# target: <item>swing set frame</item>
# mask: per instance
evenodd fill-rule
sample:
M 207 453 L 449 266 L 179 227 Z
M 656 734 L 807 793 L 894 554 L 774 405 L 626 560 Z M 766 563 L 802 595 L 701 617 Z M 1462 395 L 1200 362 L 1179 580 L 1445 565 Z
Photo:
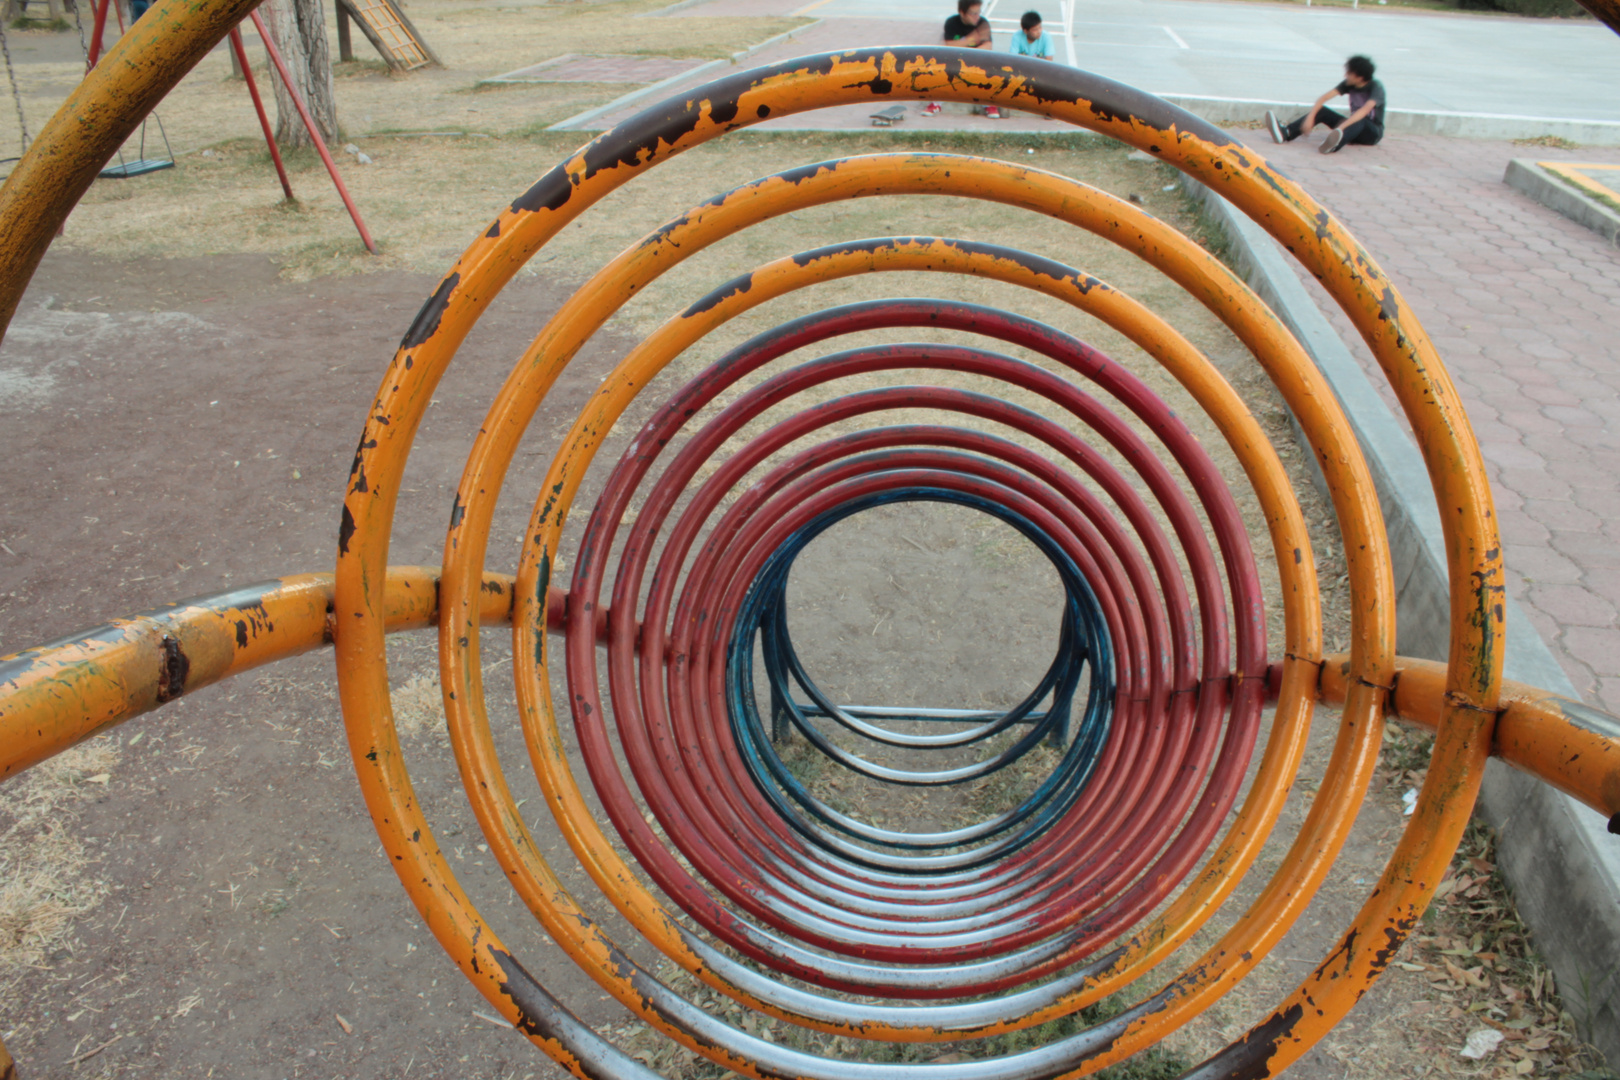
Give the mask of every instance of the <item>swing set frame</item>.
M 284 62 L 258 11 L 250 7 L 247 13 L 264 44 L 269 60 L 290 96 L 368 253 L 379 254 L 375 243 L 343 181 L 328 148 L 309 111 L 290 78 Z M 290 179 L 274 136 L 274 131 L 250 65 L 238 23 L 230 28 L 227 36 L 237 63 L 240 67 L 285 198 L 295 199 Z M 140 122 L 140 156 L 136 161 L 124 162 L 121 143 L 114 151 L 120 163 L 103 167 L 97 174 L 104 178 L 129 178 L 174 167 L 175 159 L 160 118 L 154 109 L 150 114 L 157 123 L 168 155 L 166 159 L 148 159 L 145 155 L 145 117 Z M 114 10 L 114 0 L 93 0 L 93 30 L 85 50 L 87 80 L 102 57 L 109 12 Z M 22 154 L 26 153 L 31 142 L 3 25 L 0 25 L 0 50 L 4 50 L 6 67 L 19 120 Z M 128 32 L 121 9 L 116 11 L 120 37 Z M 83 22 L 78 23 L 83 44 Z

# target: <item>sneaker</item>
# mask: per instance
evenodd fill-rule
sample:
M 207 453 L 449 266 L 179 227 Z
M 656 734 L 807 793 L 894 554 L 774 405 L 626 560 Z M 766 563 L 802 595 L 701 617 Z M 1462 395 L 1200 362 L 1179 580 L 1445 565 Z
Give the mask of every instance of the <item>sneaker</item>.
M 985 108 L 984 113 L 985 117 L 992 119 L 1002 119 L 1003 115 L 997 106 L 991 105 Z
M 1336 128 L 1330 130 L 1320 147 L 1319 152 L 1324 154 L 1336 152 L 1340 149 L 1343 143 L 1343 131 Z
M 925 115 L 934 116 L 940 114 L 943 110 L 941 105 L 935 102 L 930 102 L 923 107 L 922 111 Z
M 1267 110 L 1265 116 L 1267 124 L 1274 141 L 1278 144 L 1282 144 L 1288 141 L 1282 127 L 1274 114 L 1271 110 Z

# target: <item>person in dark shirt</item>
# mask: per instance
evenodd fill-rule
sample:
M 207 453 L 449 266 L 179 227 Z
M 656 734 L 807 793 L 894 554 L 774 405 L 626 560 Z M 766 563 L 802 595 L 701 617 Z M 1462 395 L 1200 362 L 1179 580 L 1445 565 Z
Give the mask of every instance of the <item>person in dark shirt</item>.
M 1281 125 L 1273 112 L 1267 110 L 1266 117 L 1271 134 L 1277 143 L 1288 142 L 1310 133 L 1318 122 L 1332 128 L 1320 147 L 1320 153 L 1334 153 L 1349 143 L 1377 144 L 1383 136 L 1386 95 L 1382 83 L 1374 79 L 1375 65 L 1368 57 L 1357 55 L 1346 60 L 1344 80 L 1320 97 L 1306 115 Z M 1326 106 L 1327 102 L 1341 95 L 1348 95 L 1350 113 L 1347 117 Z
M 992 35 L 989 23 L 982 16 L 982 4 L 977 0 L 958 0 L 958 14 L 947 19 L 944 25 L 943 38 L 945 44 L 960 47 L 988 49 L 992 47 Z
M 982 15 L 982 3 L 978 0 L 958 0 L 958 13 L 945 21 L 943 33 L 943 43 L 954 47 L 992 49 L 992 34 L 990 24 Z M 931 116 L 938 115 L 943 109 L 938 103 L 930 102 L 922 108 L 925 114 Z M 991 119 L 999 119 L 1003 117 L 997 106 L 985 106 L 984 115 Z

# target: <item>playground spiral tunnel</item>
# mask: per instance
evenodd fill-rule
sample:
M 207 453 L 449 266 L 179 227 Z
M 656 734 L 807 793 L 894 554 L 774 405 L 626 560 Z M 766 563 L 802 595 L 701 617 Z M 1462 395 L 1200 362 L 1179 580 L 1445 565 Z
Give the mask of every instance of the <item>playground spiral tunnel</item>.
M 1161 100 L 1075 69 L 1011 56 L 929 47 L 810 56 L 731 76 L 649 109 L 597 138 L 518 195 L 467 249 L 409 327 L 365 419 L 341 511 L 336 574 L 296 577 L 176 605 L 0 660 L 0 780 L 117 723 L 238 672 L 330 643 L 359 784 L 391 865 L 442 948 L 499 1014 L 577 1076 L 627 1079 L 654 1074 L 572 1014 L 496 935 L 455 878 L 415 798 L 391 712 L 385 635 L 434 628 L 454 759 L 490 851 L 532 916 L 598 985 L 656 1030 L 719 1065 L 756 1078 L 994 1080 L 1087 1075 L 1157 1043 L 1244 979 L 1294 924 L 1332 868 L 1371 778 L 1391 715 L 1437 732 L 1428 778 L 1393 856 L 1329 954 L 1251 1030 L 1186 1075 L 1200 1078 L 1276 1076 L 1334 1026 L 1379 977 L 1443 880 L 1492 753 L 1612 816 L 1620 811 L 1619 727 L 1577 703 L 1504 682 L 1501 546 L 1479 451 L 1444 365 L 1396 289 L 1336 220 L 1249 147 Z M 1390 549 L 1368 466 L 1330 388 L 1280 320 L 1216 257 L 1139 207 L 1064 176 L 977 156 L 886 152 L 809 164 L 725 191 L 656 228 L 607 264 L 548 320 L 510 371 L 472 445 L 450 515 L 441 568 L 388 567 L 390 537 L 403 469 L 435 387 L 492 298 L 546 244 L 608 194 L 685 150 L 763 120 L 830 106 L 910 100 L 969 102 L 1038 113 L 1119 139 L 1203 182 L 1263 226 L 1318 278 L 1367 341 L 1415 432 L 1443 515 L 1451 588 L 1451 653 L 1444 664 L 1398 658 Z M 1327 657 L 1311 536 L 1278 453 L 1242 398 L 1201 351 L 1143 304 L 1078 267 L 991 244 L 939 236 L 846 237 L 767 261 L 671 315 L 616 365 L 561 437 L 508 576 L 488 570 L 495 497 L 559 373 L 611 316 L 684 259 L 748 228 L 812 206 L 896 195 L 947 195 L 1004 203 L 1095 234 L 1152 265 L 1210 310 L 1255 357 L 1296 420 L 1331 498 L 1349 575 L 1350 651 Z M 856 706 L 833 699 L 793 642 L 789 581 L 799 554 L 852 515 L 909 503 L 953 505 L 1003 523 L 1034 547 L 1055 573 L 1056 649 L 1042 676 L 1006 709 Z M 1086 343 L 1036 320 L 968 302 L 883 297 L 819 310 L 752 336 L 647 408 L 616 461 L 597 456 L 649 385 L 727 324 L 778 297 L 838 278 L 922 270 L 1022 287 L 1095 317 L 1144 351 L 1210 419 L 1265 516 L 1252 541 L 1226 478 L 1178 415 L 1145 380 Z M 773 1020 L 865 1043 L 971 1041 L 1032 1029 L 1122 993 L 1127 1004 L 1106 1020 L 1008 1055 L 901 1064 L 806 1053 L 721 1020 L 634 960 L 591 911 L 605 904 L 691 980 Z M 968 825 L 928 832 L 882 825 L 821 799 L 784 757 L 796 743 L 873 783 L 936 789 L 975 781 L 1046 748 L 1052 763 L 1025 798 Z M 142 64 L 105 64 L 79 93 L 104 108 L 158 97 L 235 7 L 164 0 L 119 48 Z M 17 172 L 62 179 L 50 192 L 0 197 L 11 231 L 3 254 L 25 281 L 102 136 L 53 121 Z M 1160 966 L 1224 910 L 1279 820 L 1319 702 L 1337 707 L 1340 728 L 1319 789 L 1286 855 L 1202 953 L 1168 976 Z M 483 687 L 479 628 L 509 624 L 526 762 L 499 758 Z M 601 896 L 572 896 L 533 833 L 560 833 Z M 506 781 L 510 769 L 532 771 L 550 812 L 538 826 L 520 814 Z M 1281 593 L 1283 640 L 1269 640 L 1259 563 L 1271 561 Z M 925 329 L 930 343 L 849 344 L 849 335 Z M 837 380 L 904 371 L 910 382 L 841 391 Z M 918 376 L 967 372 L 1002 394 Z M 568 520 L 576 518 L 566 578 L 559 563 Z M 587 474 L 597 477 L 594 505 L 575 507 Z

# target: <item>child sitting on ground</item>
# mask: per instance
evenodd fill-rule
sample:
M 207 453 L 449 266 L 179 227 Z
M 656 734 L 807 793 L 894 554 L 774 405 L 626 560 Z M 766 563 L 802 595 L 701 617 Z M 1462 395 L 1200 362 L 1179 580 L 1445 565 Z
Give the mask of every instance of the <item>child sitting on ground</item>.
M 1053 59 L 1050 39 L 1044 36 L 1041 17 L 1038 12 L 1029 11 L 1022 16 L 1020 22 L 1021 32 L 1013 35 L 1012 50 L 1014 54 L 1036 57 L 1048 60 Z
M 1374 78 L 1375 66 L 1372 60 L 1362 55 L 1355 55 L 1346 60 L 1344 79 L 1336 86 L 1319 97 L 1308 113 L 1286 124 L 1281 123 L 1271 110 L 1266 111 L 1266 121 L 1274 141 L 1280 144 L 1308 135 L 1319 122 L 1331 128 L 1318 150 L 1322 153 L 1334 153 L 1351 143 L 1373 145 L 1380 141 L 1384 133 L 1386 94 L 1382 83 Z M 1347 117 L 1326 106 L 1327 101 L 1347 94 L 1352 112 Z
M 958 14 L 946 20 L 943 31 L 943 43 L 954 47 L 991 49 L 993 45 L 992 31 L 988 20 L 983 18 L 981 0 L 958 0 Z M 937 102 L 930 102 L 922 108 L 925 115 L 936 116 L 943 110 Z M 991 105 L 984 108 L 984 116 L 993 119 L 1000 119 L 1002 115 L 998 107 Z

